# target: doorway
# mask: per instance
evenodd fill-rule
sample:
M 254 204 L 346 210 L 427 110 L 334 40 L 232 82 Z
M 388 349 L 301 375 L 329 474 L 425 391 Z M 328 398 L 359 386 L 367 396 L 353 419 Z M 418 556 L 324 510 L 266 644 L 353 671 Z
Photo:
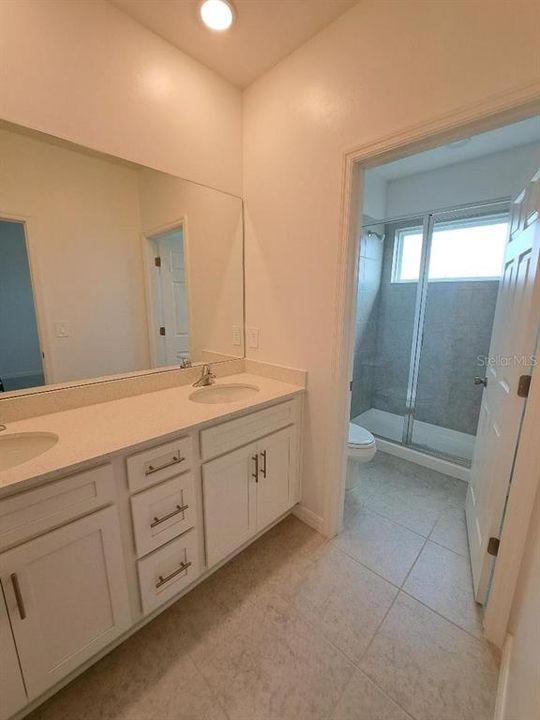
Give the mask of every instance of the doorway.
M 190 313 L 184 227 L 182 223 L 147 237 L 147 241 L 150 247 L 150 264 L 151 310 L 151 343 L 154 366 L 167 366 L 185 364 L 190 358 Z
M 379 273 L 382 278 L 384 268 L 397 300 L 391 317 L 395 322 L 388 334 L 385 368 L 380 366 L 380 358 L 366 358 L 364 378 L 377 374 L 384 379 L 373 386 L 388 402 L 387 408 L 374 407 L 395 416 L 384 427 L 382 415 L 369 412 L 374 403 L 356 413 L 355 392 L 366 403 L 366 387 L 356 387 L 352 376 L 351 420 L 372 432 L 383 453 L 378 452 L 372 465 L 358 465 L 358 473 L 347 490 L 344 516 L 345 530 L 336 540 L 350 542 L 356 532 L 356 542 L 366 561 L 366 548 L 377 549 L 373 535 L 366 534 L 367 521 L 351 530 L 351 517 L 372 513 L 371 526 L 378 534 L 385 521 L 420 535 L 424 540 L 419 550 L 411 547 L 412 559 L 403 580 L 432 593 L 435 583 L 428 555 L 450 551 L 449 559 L 460 554 L 455 541 L 459 533 L 461 552 L 466 548 L 464 572 L 470 577 L 467 583 L 452 582 L 447 587 L 448 571 L 439 577 L 438 598 L 419 598 L 426 603 L 444 603 L 435 610 L 458 624 L 468 622 L 478 612 L 470 572 L 464 508 L 465 494 L 470 493 L 468 465 L 477 473 L 474 444 L 491 357 L 490 342 L 504 246 L 509 234 L 509 202 L 538 168 L 540 144 L 538 138 L 529 147 L 532 166 L 524 165 L 520 183 L 505 192 L 461 198 L 461 202 L 426 205 L 433 192 L 428 185 L 422 195 L 416 178 L 416 194 L 394 186 L 393 203 L 416 197 L 422 212 L 412 202 L 411 212 L 380 214 L 360 210 L 357 235 L 360 248 L 355 299 L 371 312 L 381 303 L 380 290 L 369 283 L 373 276 L 362 268 L 362 259 L 380 262 Z M 370 327 L 356 316 L 354 362 L 369 343 Z M 477 365 L 466 386 L 460 377 L 463 356 L 469 353 Z M 379 557 L 403 557 L 407 544 L 396 536 L 395 547 L 378 553 Z M 457 316 L 461 330 L 468 323 L 474 331 L 456 336 L 452 329 Z M 463 469 L 464 474 L 444 472 L 448 465 L 434 465 L 434 459 Z M 367 177 L 372 168 L 364 172 L 363 199 L 372 195 Z M 535 357 L 529 353 L 530 361 L 522 373 L 532 375 Z M 490 235 L 489 258 L 480 236 Z M 464 433 L 468 438 L 439 432 L 440 428 Z M 487 348 L 480 353 L 475 344 L 481 335 Z M 469 424 L 468 430 L 454 424 L 464 416 Z M 455 601 L 453 609 L 444 605 L 452 594 Z M 526 194 L 534 198 L 538 183 Z M 455 614 L 460 603 L 462 613 L 460 622 Z M 456 598 L 456 587 L 463 587 L 463 593 Z M 398 401 L 393 412 L 389 400 Z M 456 168 L 444 170 L 447 178 Z M 535 126 L 540 130 L 540 120 L 534 117 Z M 455 508 L 455 488 L 460 498 Z M 502 165 L 501 176 L 505 175 L 507 166 Z M 462 604 L 466 592 L 470 600 Z M 507 491 L 512 467 L 506 480 Z M 378 260 L 377 245 L 382 246 Z M 471 190 L 464 182 L 461 189 Z M 397 351 L 405 346 L 409 352 Z
M 42 353 L 39 340 L 34 296 L 27 250 L 24 223 L 10 220 L 0 219 L 0 392 L 6 392 L 39 386 L 45 383 Z

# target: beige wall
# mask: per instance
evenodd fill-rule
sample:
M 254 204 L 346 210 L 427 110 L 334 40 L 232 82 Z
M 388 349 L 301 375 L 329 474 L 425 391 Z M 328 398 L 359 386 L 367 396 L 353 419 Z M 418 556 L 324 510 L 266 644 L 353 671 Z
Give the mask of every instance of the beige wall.
M 241 189 L 241 94 L 239 90 L 138 24 L 105 0 L 8 0 L 0 3 L 0 118 L 58 136 L 98 150 L 238 194 Z
M 538 490 L 534 509 L 531 517 L 529 533 L 519 578 L 509 630 L 513 637 L 508 674 L 508 683 L 506 689 L 506 700 L 502 716 L 502 720 L 540 720 L 540 492 Z
M 189 285 L 190 323 L 190 352 L 192 360 L 197 361 L 209 359 L 208 352 L 226 356 L 243 356 L 243 347 L 233 344 L 233 325 L 241 327 L 243 323 L 242 203 L 239 198 L 212 190 L 165 174 L 143 169 L 139 176 L 140 200 L 142 226 L 144 234 L 154 234 L 159 230 L 172 225 L 182 219 L 184 226 L 184 241 L 186 266 Z
M 422 213 L 435 209 L 513 196 L 523 188 L 538 169 L 540 162 L 540 141 L 502 151 L 468 161 L 390 181 L 386 184 L 386 211 L 387 217 L 393 218 L 414 213 Z
M 147 368 L 149 362 L 141 244 L 137 171 L 124 165 L 23 135 L 0 129 L 0 213 L 26 221 L 28 242 L 42 329 L 48 350 L 46 360 L 49 383 L 61 382 Z M 69 324 L 69 337 L 56 337 L 55 322 Z
M 319 517 L 326 511 L 325 491 L 336 482 L 335 444 L 330 443 L 337 416 L 333 360 L 336 349 L 336 308 L 343 153 L 409 127 L 431 121 L 461 108 L 474 107 L 490 97 L 540 83 L 538 52 L 540 37 L 540 4 L 527 0 L 469 0 L 411 1 L 363 0 L 247 89 L 244 104 L 244 188 L 246 203 L 247 325 L 261 328 L 259 350 L 247 350 L 251 358 L 305 368 L 310 372 L 305 445 L 304 504 Z

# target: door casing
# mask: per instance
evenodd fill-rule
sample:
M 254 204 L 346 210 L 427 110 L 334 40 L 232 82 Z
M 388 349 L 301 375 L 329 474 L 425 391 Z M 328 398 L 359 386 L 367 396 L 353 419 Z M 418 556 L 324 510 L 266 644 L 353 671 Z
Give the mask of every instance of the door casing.
M 344 154 L 342 166 L 340 239 L 335 304 L 335 338 L 329 406 L 330 415 L 327 460 L 331 472 L 325 473 L 329 479 L 325 486 L 323 527 L 326 535 L 332 537 L 342 530 L 345 489 L 346 444 L 350 407 L 349 383 L 353 357 L 355 308 L 354 296 L 358 280 L 359 227 L 361 222 L 363 172 L 369 168 L 530 117 L 540 113 L 540 84 L 486 99 L 484 102 L 459 108 L 453 112 L 350 150 Z M 519 565 L 527 534 L 518 518 L 528 527 L 530 512 L 525 519 L 522 499 L 534 497 L 539 480 L 526 467 L 540 467 L 540 446 L 534 444 L 532 423 L 540 418 L 540 388 L 533 392 L 540 382 L 534 375 L 516 458 L 513 485 L 501 540 L 501 558 L 506 543 L 505 559 L 511 550 L 515 567 Z M 510 572 L 511 563 L 498 561 L 484 620 L 484 636 L 499 646 L 503 644 L 512 600 L 517 580 L 517 571 Z

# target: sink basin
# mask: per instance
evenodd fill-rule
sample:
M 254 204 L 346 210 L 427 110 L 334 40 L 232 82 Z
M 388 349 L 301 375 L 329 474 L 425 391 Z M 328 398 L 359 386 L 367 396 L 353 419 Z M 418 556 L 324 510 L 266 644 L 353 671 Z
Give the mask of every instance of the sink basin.
M 45 432 L 26 432 L 22 433 L 0 434 L 0 471 L 10 468 L 23 463 L 45 452 L 56 444 L 59 438 L 56 434 Z
M 253 385 L 229 383 L 223 383 L 201 388 L 193 392 L 189 395 L 189 399 L 195 402 L 212 404 L 229 403 L 244 400 L 256 394 L 259 390 L 258 386 Z

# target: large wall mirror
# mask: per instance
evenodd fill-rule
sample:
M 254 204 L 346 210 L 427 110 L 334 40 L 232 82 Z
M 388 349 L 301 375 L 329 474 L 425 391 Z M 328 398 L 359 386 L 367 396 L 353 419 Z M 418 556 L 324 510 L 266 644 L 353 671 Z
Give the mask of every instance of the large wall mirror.
M 244 356 L 244 299 L 242 202 L 240 198 L 160 172 L 103 155 L 35 133 L 0 124 L 0 399 L 7 393 L 36 390 L 45 386 L 158 368 L 221 361 Z

